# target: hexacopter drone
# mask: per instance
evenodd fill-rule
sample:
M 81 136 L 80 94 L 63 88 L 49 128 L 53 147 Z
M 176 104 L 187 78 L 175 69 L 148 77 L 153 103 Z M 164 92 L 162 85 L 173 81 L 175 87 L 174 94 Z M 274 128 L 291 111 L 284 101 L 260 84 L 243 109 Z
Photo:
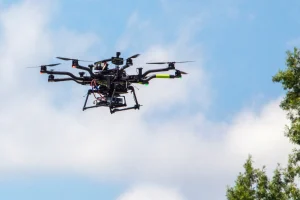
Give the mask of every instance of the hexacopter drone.
M 67 61 L 72 61 L 72 67 L 73 67 L 84 71 L 79 72 L 79 76 L 76 76 L 70 72 L 47 70 L 47 67 L 53 67 L 58 65 L 61 63 L 38 66 L 41 68 L 40 73 L 44 74 L 49 74 L 48 82 L 75 81 L 77 83 L 83 85 L 90 85 L 92 88 L 88 90 L 83 108 L 83 111 L 90 108 L 101 107 L 109 107 L 111 115 L 116 112 L 133 109 L 139 109 L 141 105 L 138 102 L 133 85 L 134 84 L 149 84 L 149 81 L 154 78 L 181 78 L 182 74 L 188 74 L 175 68 L 175 63 L 193 62 L 194 61 L 171 62 L 157 62 L 145 63 L 148 64 L 169 64 L 166 68 L 155 69 L 149 70 L 143 73 L 142 68 L 137 68 L 138 72 L 136 75 L 128 75 L 125 70 L 127 68 L 133 65 L 132 59 L 137 58 L 139 54 L 134 55 L 126 59 L 124 65 L 124 59 L 120 57 L 121 53 L 117 51 L 116 56 L 109 59 L 98 61 L 86 67 L 79 65 L 79 61 L 84 62 L 92 62 L 88 61 L 68 58 L 60 57 L 56 58 Z M 130 90 L 133 95 L 135 105 L 131 107 L 127 107 L 126 99 L 124 95 L 128 93 Z M 93 106 L 86 106 L 88 99 L 92 93 L 95 98 Z M 165 74 L 151 74 L 158 72 L 168 71 L 171 70 L 175 70 L 175 75 Z M 108 61 L 115 65 L 116 68 L 108 69 Z M 66 75 L 66 78 L 55 78 L 54 75 Z M 90 75 L 85 76 L 86 71 Z

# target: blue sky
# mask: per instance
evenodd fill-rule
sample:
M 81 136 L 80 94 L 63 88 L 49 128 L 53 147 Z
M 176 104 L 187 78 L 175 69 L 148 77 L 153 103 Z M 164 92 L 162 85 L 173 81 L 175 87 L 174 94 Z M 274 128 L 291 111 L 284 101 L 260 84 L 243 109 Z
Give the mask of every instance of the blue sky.
M 285 51 L 293 47 L 286 44 L 297 38 L 299 30 L 298 26 L 299 22 L 297 11 L 300 5 L 297 1 L 292 1 L 287 4 L 283 1 L 276 1 L 271 3 L 266 1 L 230 1 L 226 2 L 216 1 L 178 1 L 174 2 L 166 1 L 165 5 L 158 1 L 131 1 L 130 3 L 118 1 L 99 1 L 77 2 L 61 1 L 60 6 L 60 11 L 57 17 L 58 22 L 53 22 L 53 27 L 69 27 L 79 32 L 82 30 L 95 32 L 101 36 L 107 54 L 116 50 L 115 45 L 124 31 L 128 18 L 136 11 L 141 19 L 149 21 L 153 29 L 159 31 L 164 42 L 173 42 L 179 25 L 189 17 L 196 17 L 200 15 L 209 15 L 204 20 L 204 26 L 192 37 L 193 42 L 203 46 L 205 58 L 204 68 L 213 78 L 212 84 L 215 95 L 214 103 L 207 114 L 213 119 L 224 119 L 228 114 L 238 112 L 240 108 L 255 101 L 260 101 L 259 104 L 266 102 L 271 98 L 277 97 L 281 90 L 279 86 L 272 83 L 271 78 L 280 68 L 284 67 Z M 133 43 L 134 50 L 127 51 L 143 51 L 151 41 L 158 42 L 157 38 L 151 40 L 151 33 L 148 29 L 144 31 L 140 30 L 128 30 L 140 35 L 141 43 L 137 49 Z M 197 58 L 177 58 L 182 60 L 191 59 L 197 60 Z M 164 6 L 170 6 L 169 11 Z M 95 51 L 101 47 L 95 46 Z M 233 96 L 236 101 L 231 101 Z
M 46 176 L 40 176 L 42 177 L 21 180 L 17 179 L 0 183 L 1 199 L 52 199 L 82 199 L 86 198 L 91 199 L 99 199 L 99 197 L 106 199 L 115 199 L 119 196 L 117 195 L 122 192 L 123 187 L 122 185 L 97 182 L 91 181 L 91 180 L 78 177 L 60 177 L 56 176 L 52 177 Z
M 127 129 L 134 130 L 133 120 L 141 119 L 142 128 L 138 130 L 142 133 L 147 132 L 150 126 L 160 126 L 158 119 L 163 119 L 163 123 L 175 124 L 176 120 L 171 121 L 184 110 L 185 104 L 192 120 L 197 119 L 199 112 L 209 123 L 202 126 L 195 124 L 192 129 L 201 128 L 205 131 L 210 130 L 209 134 L 217 132 L 222 138 L 221 133 L 211 127 L 226 123 L 229 127 L 231 122 L 236 120 L 237 116 L 244 108 L 259 114 L 270 101 L 276 101 L 283 93 L 279 84 L 272 83 L 272 76 L 280 69 L 285 67 L 285 52 L 299 44 L 300 30 L 300 4 L 297 0 L 285 1 L 272 1 L 246 0 L 242 1 L 234 0 L 223 1 L 217 0 L 192 0 L 188 2 L 181 0 L 172 1 L 166 0 L 138 1 L 134 0 L 130 2 L 113 0 L 98 1 L 94 0 L 80 1 L 66 1 L 52 1 L 48 13 L 50 20 L 41 31 L 49 31 L 55 44 L 52 50 L 64 44 L 64 34 L 74 36 L 68 44 L 74 45 L 51 53 L 45 50 L 37 60 L 41 62 L 53 61 L 54 56 L 87 56 L 94 59 L 110 57 L 122 46 L 122 41 L 128 41 L 121 54 L 128 55 L 139 53 L 148 52 L 146 57 L 149 58 L 149 48 L 153 45 L 169 46 L 166 50 L 173 51 L 172 46 L 180 37 L 185 45 L 174 46 L 174 54 L 177 60 L 195 60 L 200 64 L 190 71 L 201 69 L 208 82 L 202 82 L 195 77 L 191 82 L 195 85 L 185 86 L 192 98 L 207 99 L 206 92 L 202 92 L 202 84 L 208 84 L 209 106 L 201 106 L 192 100 L 190 106 L 186 105 L 189 101 L 182 103 L 178 112 L 175 102 L 167 111 L 155 114 L 155 110 L 149 108 L 140 116 L 132 115 L 131 126 Z M 68 200 L 87 199 L 99 199 L 114 200 L 138 182 L 148 181 L 152 179 L 139 174 L 131 180 L 126 175 L 118 176 L 118 172 L 113 171 L 108 175 L 103 175 L 106 171 L 100 173 L 95 180 L 93 175 L 86 176 L 76 172 L 71 174 L 65 173 L 65 168 L 59 173 L 52 172 L 46 162 L 45 166 L 41 164 L 46 170 L 33 176 L 29 175 L 37 169 L 35 165 L 31 163 L 25 165 L 25 169 L 29 168 L 29 174 L 23 174 L 20 168 L 22 178 L 0 175 L 0 199 L 12 200 L 19 199 L 64 199 Z M 45 99 L 51 96 L 49 105 L 53 106 L 53 115 L 64 120 L 71 116 L 82 114 L 74 109 L 80 110 L 85 89 L 77 89 L 73 84 L 57 85 L 53 86 L 46 83 L 46 77 L 40 77 L 32 75 L 36 81 L 24 86 L 28 92 L 33 94 L 29 86 L 41 84 L 35 89 L 44 95 L 43 86 L 50 93 L 38 98 Z M 0 14 L 9 11 L 10 6 L 19 6 L 23 1 L 5 1 L 1 1 Z M 183 186 L 178 186 L 187 199 L 199 199 L 197 189 L 191 191 Z M 42 102 L 40 107 L 33 109 L 34 117 L 46 116 L 47 112 Z M 39 130 L 29 126 L 23 125 L 24 133 L 29 133 Z M 30 53 L 31 57 L 26 59 L 25 64 L 39 64 Z M 240 171 L 233 171 L 230 179 L 224 175 L 227 184 L 232 184 L 232 178 Z M 41 136 L 33 135 L 31 141 L 41 141 Z M 224 196 L 224 189 L 220 185 L 218 197 Z M 189 58 L 188 50 L 180 47 L 196 49 Z M 153 99 L 153 105 L 158 105 L 155 100 L 159 95 L 149 94 Z M 152 178 L 156 182 L 164 184 L 169 181 Z M 1 37 L 5 32 L 5 27 L 1 27 L 0 32 Z M 79 49 L 81 43 L 86 43 L 86 48 Z M 85 113 L 82 118 L 87 121 L 89 114 Z M 190 66 L 186 65 L 181 67 L 188 71 Z M 67 52 L 72 55 L 54 55 Z M 63 100 L 72 100 L 71 106 Z M 58 161 L 54 161 L 53 166 L 59 166 Z M 200 19 L 200 22 L 193 23 L 193 19 Z M 62 122 L 55 131 L 64 126 Z M 93 43 L 94 39 L 87 39 L 97 37 L 97 42 Z M 208 183 L 207 187 L 213 187 L 213 183 Z M 188 120 L 183 123 L 189 128 Z M 241 164 L 245 157 L 236 162 Z M 93 124 L 98 123 L 102 118 L 97 119 Z M 14 155 L 15 151 L 5 149 Z M 48 6 L 42 7 L 41 14 Z M 83 130 L 84 125 L 77 121 Z M 131 18 L 133 25 L 128 24 Z M 62 34 L 62 29 L 68 32 Z M 25 74 L 34 74 L 30 71 Z M 155 131 L 160 127 L 154 127 Z M 184 78 L 189 79 L 189 75 Z M 123 118 L 113 118 L 119 120 Z

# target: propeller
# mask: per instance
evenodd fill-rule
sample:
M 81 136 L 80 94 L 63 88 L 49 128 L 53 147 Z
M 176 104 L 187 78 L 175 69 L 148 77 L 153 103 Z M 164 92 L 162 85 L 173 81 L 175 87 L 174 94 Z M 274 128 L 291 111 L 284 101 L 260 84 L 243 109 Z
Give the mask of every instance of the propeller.
M 75 61 L 88 62 L 94 62 L 92 61 L 82 60 L 69 58 L 63 57 L 56 57 L 56 58 L 67 61 Z
M 180 61 L 176 62 L 175 61 L 171 62 L 150 62 L 145 64 L 151 64 L 160 65 L 165 64 L 174 65 L 176 63 L 183 63 L 194 62 L 196 61 Z M 180 70 L 176 70 L 178 71 L 182 74 L 189 74 L 185 72 Z
M 95 62 L 94 64 L 98 64 L 99 63 L 112 61 L 112 58 L 108 58 L 110 59 L 106 59 Z M 128 59 L 136 58 L 141 54 L 136 54 L 132 56 L 127 58 Z
M 177 62 L 173 61 L 175 62 L 150 62 L 145 64 L 168 64 L 181 63 L 194 62 L 196 61 L 181 61 Z
M 183 71 L 179 70 L 177 70 L 182 74 L 189 74 Z
M 132 59 L 135 58 L 136 58 L 141 54 L 136 54 L 132 56 L 127 58 L 126 61 L 126 66 L 128 66 L 124 68 L 124 69 L 132 65 L 133 65 Z
M 104 59 L 93 63 L 95 64 L 95 65 L 108 62 L 112 61 L 112 58 L 108 58 L 110 59 Z M 116 52 L 116 56 L 119 57 L 121 53 L 120 52 Z
M 170 64 L 168 65 L 173 64 L 174 65 L 176 63 L 183 63 L 194 62 L 196 61 L 177 61 L 179 62 L 174 61 L 172 62 L 150 62 L 145 64 Z M 177 70 L 182 74 L 189 74 L 183 71 Z
M 33 68 L 46 67 L 53 67 L 61 64 L 62 63 L 58 63 L 54 64 L 42 65 L 41 66 L 27 67 L 28 68 Z
M 136 54 L 128 58 L 127 59 L 137 58 L 140 54 Z
M 107 62 L 112 61 L 111 57 L 110 59 L 106 59 L 98 61 L 93 64 L 97 65 L 95 64 L 101 64 L 103 62 Z

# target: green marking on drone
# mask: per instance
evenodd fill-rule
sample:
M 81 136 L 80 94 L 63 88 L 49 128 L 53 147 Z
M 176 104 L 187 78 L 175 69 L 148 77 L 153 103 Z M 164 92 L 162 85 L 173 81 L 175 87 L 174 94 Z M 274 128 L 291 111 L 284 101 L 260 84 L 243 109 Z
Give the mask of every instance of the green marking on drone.
M 156 74 L 156 78 L 170 78 L 170 75 L 168 74 Z
M 138 82 L 138 84 L 149 85 L 149 83 Z

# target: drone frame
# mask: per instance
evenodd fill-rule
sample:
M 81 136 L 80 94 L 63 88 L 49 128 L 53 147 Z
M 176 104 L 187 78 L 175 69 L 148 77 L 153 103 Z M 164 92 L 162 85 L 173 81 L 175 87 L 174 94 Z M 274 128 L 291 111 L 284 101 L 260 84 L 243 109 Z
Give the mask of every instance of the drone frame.
M 134 88 L 130 84 L 134 83 L 141 84 L 149 84 L 149 81 L 155 78 L 168 78 L 173 79 L 182 77 L 182 73 L 186 74 L 186 73 L 176 69 L 175 68 L 174 62 L 170 62 L 167 67 L 149 70 L 143 73 L 143 68 L 137 68 L 139 74 L 135 75 L 127 75 L 124 77 L 117 77 L 119 82 L 126 82 L 126 84 L 130 83 L 129 84 L 126 89 L 131 91 L 135 102 L 135 106 L 127 107 L 126 99 L 124 95 L 124 106 L 114 106 L 112 101 L 107 105 L 102 105 L 86 106 L 89 96 L 94 93 L 100 93 L 92 89 L 88 90 L 83 108 L 83 111 L 87 109 L 99 107 L 109 107 L 111 115 L 116 112 L 134 109 L 139 109 L 141 105 L 138 102 L 136 94 Z M 49 71 L 46 66 L 41 66 L 40 74 L 49 74 L 48 82 L 54 82 L 73 81 L 77 83 L 82 85 L 86 85 L 90 84 L 94 79 L 106 81 L 109 89 L 111 84 L 115 81 L 116 76 L 123 73 L 125 69 L 132 65 L 132 61 L 130 62 L 126 61 L 126 63 L 123 67 L 119 68 L 119 67 L 112 69 L 99 71 L 97 74 L 92 71 L 94 65 L 90 65 L 86 67 L 79 65 L 79 60 L 72 60 L 72 67 L 86 71 L 91 76 L 84 76 L 85 72 L 79 72 L 79 76 L 76 76 L 70 72 L 60 71 Z M 167 74 L 151 74 L 153 73 L 170 71 L 171 70 L 175 70 L 175 75 Z M 54 75 L 65 75 L 70 77 L 68 78 L 55 78 Z M 110 98 L 114 98 L 115 96 L 116 88 L 114 88 Z M 116 75 L 113 77 L 108 75 L 111 73 L 110 75 Z M 127 108 L 118 108 L 120 107 L 125 107 Z M 109 74 L 103 74 L 104 72 Z

